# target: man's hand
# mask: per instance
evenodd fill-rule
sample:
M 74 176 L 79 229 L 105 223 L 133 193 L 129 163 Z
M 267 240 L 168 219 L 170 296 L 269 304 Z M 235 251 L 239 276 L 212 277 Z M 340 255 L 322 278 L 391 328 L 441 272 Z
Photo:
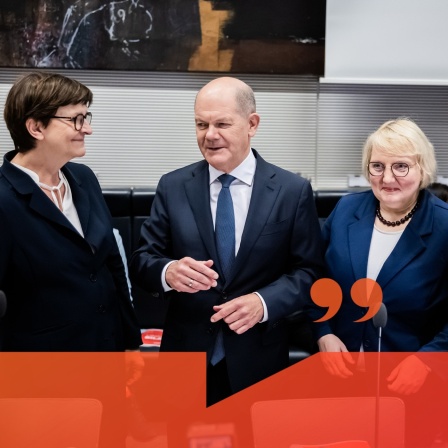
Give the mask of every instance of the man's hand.
M 321 337 L 318 341 L 320 356 L 325 369 L 332 375 L 342 378 L 347 378 L 353 376 L 353 372 L 348 367 L 348 365 L 353 365 L 355 362 L 345 345 L 338 337 L 333 334 L 328 334 Z
M 404 395 L 410 395 L 418 392 L 423 385 L 430 371 L 427 365 L 416 356 L 414 355 L 410 355 L 400 362 L 387 378 L 388 383 L 388 389 L 396 393 Z
M 212 315 L 211 322 L 215 323 L 222 319 L 226 322 L 231 330 L 238 334 L 242 334 L 251 328 L 257 323 L 261 321 L 263 317 L 263 306 L 260 298 L 257 294 L 251 293 L 253 294 L 244 295 L 229 301 L 221 305 L 214 306 L 213 308 L 216 313 Z
M 201 290 L 207 290 L 217 285 L 218 274 L 210 268 L 213 264 L 213 260 L 201 261 L 197 261 L 190 257 L 185 257 L 175 262 L 170 264 L 167 269 L 165 275 L 166 281 L 169 286 L 179 292 L 195 293 Z

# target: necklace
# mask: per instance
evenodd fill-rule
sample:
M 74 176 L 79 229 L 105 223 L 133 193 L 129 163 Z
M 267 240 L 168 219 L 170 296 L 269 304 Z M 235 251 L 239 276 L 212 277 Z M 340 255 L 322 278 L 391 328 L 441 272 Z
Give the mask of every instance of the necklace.
M 411 211 L 409 213 L 399 220 L 395 221 L 389 221 L 384 218 L 381 213 L 380 209 L 380 205 L 379 203 L 376 209 L 376 215 L 383 224 L 390 227 L 400 226 L 401 225 L 408 221 L 414 214 L 418 207 L 419 203 L 418 200 L 415 205 Z
M 49 191 L 51 195 L 53 201 L 58 208 L 62 211 L 63 209 L 63 200 L 61 192 L 61 188 L 62 188 L 64 184 L 64 180 L 65 179 L 61 178 L 59 184 L 56 186 L 51 186 L 46 184 L 42 182 L 39 182 L 39 186 L 43 189 Z M 56 196 L 55 192 L 57 192 L 59 196 Z

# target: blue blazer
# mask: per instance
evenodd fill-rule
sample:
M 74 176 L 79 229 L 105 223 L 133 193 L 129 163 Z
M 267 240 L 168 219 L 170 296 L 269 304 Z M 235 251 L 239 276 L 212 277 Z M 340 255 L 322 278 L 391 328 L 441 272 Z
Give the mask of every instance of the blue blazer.
M 424 189 L 420 196 L 420 205 L 379 273 L 377 280 L 383 291 L 383 300 L 388 312 L 387 324 L 382 333 L 382 351 L 414 352 L 448 351 L 448 205 Z M 323 227 L 323 236 L 326 249 L 325 256 L 328 277 L 338 281 L 343 293 L 343 303 L 338 313 L 331 320 L 315 324 L 317 338 L 332 332 L 341 339 L 350 351 L 359 351 L 362 342 L 366 351 L 376 351 L 378 347 L 378 331 L 370 320 L 364 323 L 353 322 L 365 314 L 366 310 L 354 304 L 350 296 L 350 289 L 355 281 L 366 277 L 369 250 L 375 218 L 376 200 L 372 191 L 347 195 L 341 199 Z M 324 313 L 314 308 L 311 314 L 315 318 L 321 317 Z
M 140 332 L 130 299 L 123 264 L 112 229 L 111 217 L 95 175 L 88 167 L 77 163 L 67 163 L 62 170 L 69 183 L 84 234 L 84 239 L 60 211 L 28 175 L 9 162 L 15 155 L 14 151 L 6 154 L 0 172 L 0 287 L 7 295 L 8 305 L 6 314 L 0 323 L 4 351 L 110 351 L 137 348 L 141 342 Z
M 229 377 L 233 393 L 288 366 L 288 344 L 284 318 L 302 308 L 309 295 L 310 288 L 315 279 L 322 274 L 323 264 L 320 230 L 310 183 L 299 176 L 267 163 L 253 150 L 257 161 L 252 196 L 240 247 L 230 276 L 224 284 L 216 248 L 210 204 L 208 163 L 204 160 L 163 176 L 159 183 L 149 219 L 143 224 L 139 249 L 133 254 L 130 264 L 130 274 L 134 281 L 154 295 L 171 299 L 164 330 L 161 349 L 165 351 L 199 351 L 211 353 L 218 326 L 222 325 Z M 167 263 L 186 256 L 199 260 L 214 259 L 214 267 L 220 275 L 217 287 L 194 294 L 171 292 L 164 294 L 161 281 L 162 270 Z M 269 316 L 268 322 L 256 325 L 242 335 L 232 332 L 225 323 L 211 324 L 210 317 L 214 313 L 213 306 L 251 292 L 259 292 L 265 300 Z

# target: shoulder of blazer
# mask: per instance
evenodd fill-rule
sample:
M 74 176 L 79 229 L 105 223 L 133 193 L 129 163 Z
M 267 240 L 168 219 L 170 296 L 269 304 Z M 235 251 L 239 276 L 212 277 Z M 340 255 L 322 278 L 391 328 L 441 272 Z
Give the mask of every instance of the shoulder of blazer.
M 437 211 L 438 212 L 442 214 L 442 216 L 448 213 L 448 203 L 445 202 L 430 192 L 430 191 L 426 190 L 425 196 L 427 196 L 428 200 Z
M 36 190 L 37 186 L 30 176 L 12 164 L 11 161 L 17 151 L 10 151 L 4 155 L 4 162 L 0 169 L 0 179 L 4 180 L 5 187 L 0 190 L 9 196 L 11 191 L 14 191 L 21 195 L 26 195 L 31 194 Z
M 205 159 L 183 167 L 182 167 L 167 173 L 161 176 L 161 181 L 165 181 L 167 179 L 171 180 L 176 179 L 183 181 L 193 178 L 207 170 L 208 164 Z
M 366 191 L 350 193 L 344 196 L 339 200 L 326 220 L 322 228 L 322 234 L 325 239 L 329 239 L 329 235 L 334 231 L 340 231 L 348 225 L 353 223 L 358 222 L 367 216 L 373 216 L 375 209 L 376 199 L 371 190 Z
M 83 182 L 89 182 L 89 183 L 93 182 L 99 185 L 98 179 L 92 169 L 86 165 L 79 163 L 69 162 L 61 168 L 62 171 L 69 181 L 71 179 L 77 183 L 78 185 L 82 185 Z
M 430 234 L 436 231 L 439 234 L 446 234 L 446 230 L 448 227 L 448 204 L 442 201 L 427 190 L 426 189 L 421 192 L 420 199 L 421 203 L 418 208 L 409 225 L 415 232 L 422 236 Z
M 366 213 L 371 213 L 375 207 L 376 199 L 371 190 L 366 191 L 350 193 L 344 196 L 342 196 L 335 206 L 330 216 L 333 215 L 332 218 L 341 214 L 343 214 L 345 220 L 350 217 L 358 219 L 362 219 Z
M 84 164 L 75 162 L 67 162 L 62 168 L 63 171 L 68 171 L 72 173 L 73 176 L 78 175 L 80 176 L 85 175 L 89 176 L 92 175 L 96 177 L 96 176 L 91 168 Z
M 309 181 L 298 174 L 291 172 L 269 162 L 262 158 L 260 154 L 256 150 L 252 148 L 252 150 L 257 161 L 256 170 L 256 176 L 262 176 L 268 178 L 275 183 L 280 183 L 285 185 L 289 185 L 294 188 L 301 187 L 305 185 L 309 185 L 311 183 Z

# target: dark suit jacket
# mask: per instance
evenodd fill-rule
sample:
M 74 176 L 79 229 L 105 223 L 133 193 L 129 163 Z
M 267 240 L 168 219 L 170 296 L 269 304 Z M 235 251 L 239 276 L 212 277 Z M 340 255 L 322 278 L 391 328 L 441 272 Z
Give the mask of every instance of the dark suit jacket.
M 68 163 L 62 169 L 70 185 L 74 201 L 85 237 L 81 236 L 66 218 L 28 175 L 10 163 L 16 152 L 6 154 L 0 172 L 0 289 L 4 290 L 8 301 L 7 313 L 0 324 L 3 334 L 3 350 L 20 351 L 110 351 L 138 347 L 141 342 L 140 332 L 130 299 L 123 265 L 113 233 L 110 214 L 104 201 L 100 187 L 93 172 L 85 166 L 77 163 Z
M 422 190 L 418 209 L 380 271 L 377 280 L 383 291 L 383 300 L 388 312 L 387 324 L 382 333 L 382 350 L 399 352 L 432 351 L 448 351 L 448 205 L 427 192 Z M 317 337 L 333 332 L 341 339 L 350 351 L 359 351 L 362 342 L 366 351 L 376 351 L 378 347 L 378 331 L 370 320 L 364 323 L 353 322 L 365 314 L 366 310 L 355 305 L 350 296 L 350 288 L 356 280 L 366 277 L 368 256 L 375 217 L 376 200 L 372 191 L 350 194 L 341 199 L 324 225 L 323 232 L 326 253 L 325 257 L 329 277 L 340 283 L 343 293 L 343 303 L 338 313 L 329 321 L 316 324 Z M 312 313 L 314 318 L 320 317 L 325 313 L 314 309 Z
M 143 225 L 139 249 L 132 256 L 130 265 L 131 279 L 155 295 L 164 296 L 161 280 L 162 270 L 168 262 L 188 256 L 198 260 L 214 259 L 214 267 L 220 275 L 217 287 L 194 294 L 180 293 L 173 291 L 166 295 L 171 299 L 162 341 L 162 351 L 201 351 L 211 353 L 218 326 L 222 325 L 228 371 L 233 393 L 288 366 L 288 347 L 284 318 L 301 308 L 308 296 L 311 285 L 320 274 L 323 264 L 321 254 L 320 231 L 310 183 L 299 176 L 267 163 L 254 151 L 257 161 L 252 197 L 239 250 L 229 279 L 224 283 L 217 255 L 210 204 L 208 162 L 202 161 L 165 175 L 160 179 L 150 217 Z M 269 316 L 268 322 L 256 325 L 244 334 L 238 335 L 230 330 L 225 323 L 211 324 L 209 319 L 213 313 L 213 306 L 251 292 L 259 292 L 265 300 Z

